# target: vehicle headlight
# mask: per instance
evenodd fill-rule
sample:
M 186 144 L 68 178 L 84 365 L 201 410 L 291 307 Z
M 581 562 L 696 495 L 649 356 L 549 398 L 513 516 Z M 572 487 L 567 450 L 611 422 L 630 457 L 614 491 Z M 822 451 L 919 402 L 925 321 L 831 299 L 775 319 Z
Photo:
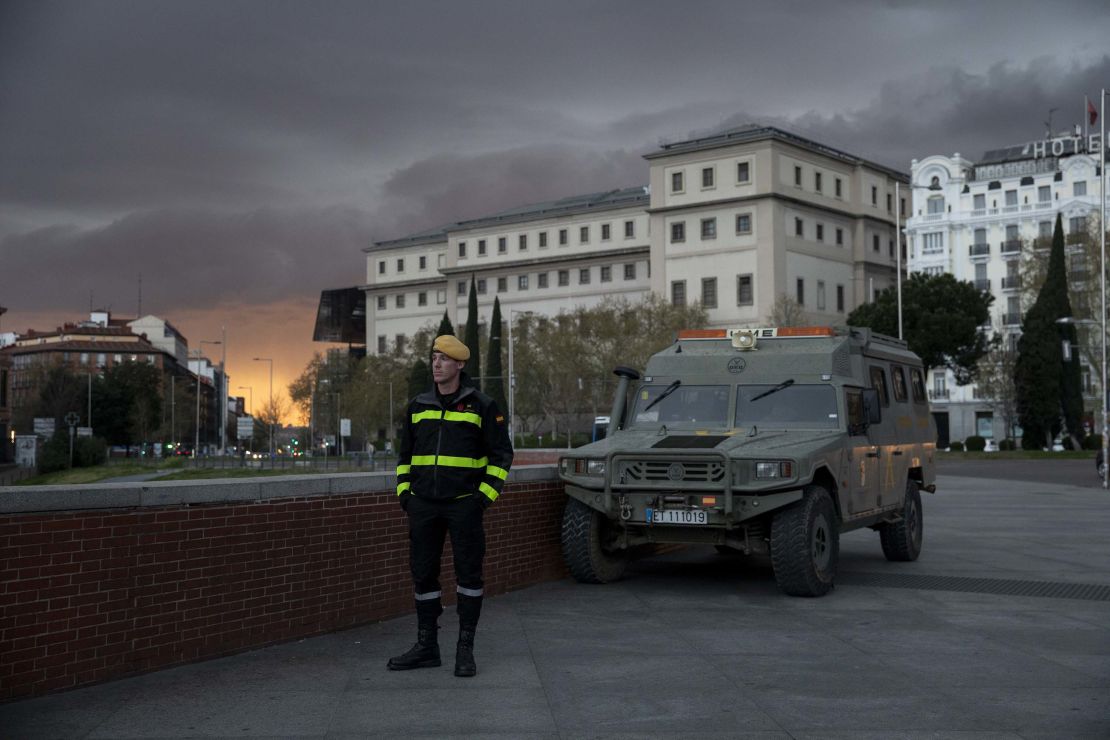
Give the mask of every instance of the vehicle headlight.
M 755 467 L 755 475 L 756 479 L 769 479 L 788 478 L 792 477 L 792 463 L 789 461 L 767 461 L 763 462 L 756 462 Z
M 587 475 L 596 476 L 604 476 L 606 464 L 604 460 L 587 460 L 587 470 L 586 468 Z

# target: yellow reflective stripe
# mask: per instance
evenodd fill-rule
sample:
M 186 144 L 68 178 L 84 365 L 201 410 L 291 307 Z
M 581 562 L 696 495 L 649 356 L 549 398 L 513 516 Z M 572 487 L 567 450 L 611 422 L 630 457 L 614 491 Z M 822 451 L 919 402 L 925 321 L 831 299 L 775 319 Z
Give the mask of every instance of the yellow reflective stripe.
M 477 414 L 468 412 L 462 412 L 446 411 L 443 418 L 448 421 L 463 422 L 468 422 L 481 427 L 482 423 L 481 416 Z
M 486 468 L 486 473 L 492 477 L 498 478 L 502 480 L 507 480 L 508 470 L 489 464 Z
M 405 492 L 410 490 L 410 484 L 407 480 L 403 482 L 400 482 L 397 486 L 397 495 L 401 496 L 400 495 Z
M 480 491 L 483 493 L 492 501 L 496 500 L 499 494 L 493 487 L 483 482 L 479 486 Z
M 425 419 L 442 419 L 442 412 L 435 410 L 429 410 L 411 414 L 411 423 L 416 424 Z
M 488 458 L 475 458 L 451 456 L 422 455 L 411 457 L 411 465 L 416 466 L 426 466 L 439 465 L 448 467 L 471 468 L 485 468 L 488 462 Z
M 410 473 L 411 465 L 407 464 L 398 464 L 396 470 L 396 474 L 401 475 Z

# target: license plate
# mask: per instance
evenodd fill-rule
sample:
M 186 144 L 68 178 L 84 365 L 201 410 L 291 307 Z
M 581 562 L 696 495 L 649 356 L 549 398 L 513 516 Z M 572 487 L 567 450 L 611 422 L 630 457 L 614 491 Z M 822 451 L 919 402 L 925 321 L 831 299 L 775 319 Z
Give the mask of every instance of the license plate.
M 654 524 L 674 524 L 697 525 L 704 525 L 708 523 L 707 511 L 703 510 L 669 510 L 647 509 L 647 521 Z

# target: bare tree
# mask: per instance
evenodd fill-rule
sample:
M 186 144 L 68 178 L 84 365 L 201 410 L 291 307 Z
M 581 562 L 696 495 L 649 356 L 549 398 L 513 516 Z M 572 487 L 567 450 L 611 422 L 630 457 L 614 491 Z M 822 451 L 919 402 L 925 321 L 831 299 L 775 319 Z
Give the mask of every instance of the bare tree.
M 785 293 L 780 293 L 776 298 L 769 317 L 769 321 L 772 326 L 783 327 L 802 326 L 807 323 L 806 313 L 802 305 Z

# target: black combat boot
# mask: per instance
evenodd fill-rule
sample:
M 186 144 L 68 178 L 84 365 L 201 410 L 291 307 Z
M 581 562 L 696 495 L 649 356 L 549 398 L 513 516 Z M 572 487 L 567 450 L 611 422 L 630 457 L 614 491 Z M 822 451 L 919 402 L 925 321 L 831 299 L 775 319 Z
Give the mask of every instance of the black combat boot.
M 461 629 L 460 631 L 457 645 L 454 675 L 460 677 L 471 677 L 476 675 L 476 666 L 473 654 L 475 632 L 473 630 Z
M 417 642 L 405 653 L 399 656 L 392 657 L 388 662 L 387 666 L 389 670 L 406 670 L 420 668 L 442 666 L 437 637 L 437 629 L 433 627 L 419 627 Z

